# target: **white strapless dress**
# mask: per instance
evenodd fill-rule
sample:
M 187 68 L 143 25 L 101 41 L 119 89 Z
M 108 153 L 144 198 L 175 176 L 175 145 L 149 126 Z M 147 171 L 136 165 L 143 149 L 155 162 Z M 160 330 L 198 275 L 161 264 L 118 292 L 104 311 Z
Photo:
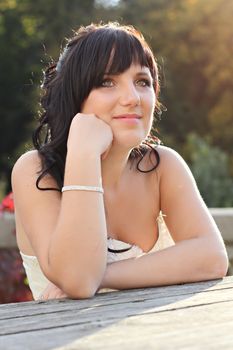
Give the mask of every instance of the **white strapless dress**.
M 111 238 L 108 238 L 108 242 L 107 263 L 109 264 L 121 260 L 138 257 L 153 252 L 164 249 L 175 244 L 167 229 L 165 225 L 161 213 L 157 220 L 159 229 L 159 236 L 153 248 L 148 252 L 144 252 L 140 247 L 136 245 L 132 245 L 122 241 Z M 36 256 L 25 255 L 24 253 L 20 252 L 23 261 L 23 265 L 26 273 L 30 289 L 31 289 L 34 299 L 37 300 L 48 284 L 49 282 L 43 273 L 40 267 L 38 260 Z M 104 290 L 100 290 L 100 292 Z

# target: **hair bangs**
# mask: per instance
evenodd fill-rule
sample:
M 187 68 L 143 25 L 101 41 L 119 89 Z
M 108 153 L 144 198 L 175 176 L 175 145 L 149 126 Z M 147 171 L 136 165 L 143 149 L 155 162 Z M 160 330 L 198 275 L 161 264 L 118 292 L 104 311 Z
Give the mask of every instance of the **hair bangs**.
M 122 73 L 130 67 L 132 63 L 147 67 L 150 69 L 149 61 L 147 55 L 145 47 L 142 46 L 142 44 L 135 36 L 129 35 L 129 33 L 122 31 L 118 31 L 116 34 L 116 39 L 114 45 L 113 44 L 110 60 L 107 69 L 105 73 L 110 74 L 118 74 Z
M 148 67 L 155 82 L 156 79 L 156 65 L 153 58 L 153 55 L 150 49 L 141 37 L 137 37 L 129 31 L 112 29 L 108 27 L 109 28 L 104 28 L 92 33 L 89 38 L 89 43 L 87 46 L 87 51 L 85 57 L 89 59 L 85 61 L 85 66 L 88 67 L 90 73 L 89 78 L 89 91 L 94 87 L 100 86 L 105 74 L 120 74 L 127 70 L 131 65 L 133 63 Z

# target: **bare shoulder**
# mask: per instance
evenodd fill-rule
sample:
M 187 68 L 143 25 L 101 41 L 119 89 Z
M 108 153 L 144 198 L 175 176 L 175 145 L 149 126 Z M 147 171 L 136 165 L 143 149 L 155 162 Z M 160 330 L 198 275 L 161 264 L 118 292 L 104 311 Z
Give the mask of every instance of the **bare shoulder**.
M 159 155 L 160 159 L 160 163 L 158 168 L 159 176 L 160 174 L 160 179 L 166 181 L 171 181 L 184 180 L 185 177 L 195 185 L 195 181 L 190 169 L 188 165 L 181 155 L 178 152 L 171 148 L 165 146 L 159 145 L 156 149 Z
M 11 176 L 13 191 L 15 187 L 16 186 L 25 184 L 30 185 L 31 182 L 35 186 L 35 182 L 39 175 L 42 166 L 41 159 L 39 155 L 38 151 L 34 150 L 31 151 L 29 151 L 22 155 L 20 157 L 16 162 L 12 170 L 12 176 Z M 56 186 L 56 182 L 55 181 L 51 176 L 46 176 L 42 181 L 46 186 L 51 185 Z
M 166 146 L 160 145 L 155 149 L 158 151 L 160 158 L 161 167 L 166 169 L 166 167 L 170 167 L 179 166 L 187 167 L 187 164 L 183 158 L 178 152 L 171 148 Z
M 42 191 L 35 185 L 41 171 L 41 162 L 40 157 L 37 151 L 32 151 L 24 154 L 16 162 L 12 171 L 12 186 L 15 208 L 17 239 L 20 248 L 24 253 L 37 256 L 40 262 L 44 261 L 44 253 L 47 249 L 49 244 L 50 234 L 55 226 L 60 208 L 60 204 L 61 196 L 60 191 L 51 191 L 50 188 L 56 189 L 57 187 L 56 181 L 49 175 L 44 176 L 39 183 L 40 188 L 48 189 L 46 191 Z
M 210 235 L 219 235 L 218 230 L 201 196 L 192 173 L 184 159 L 179 154 L 179 153 L 170 148 L 162 146 L 157 148 L 160 158 L 160 163 L 158 169 L 160 176 L 161 211 L 166 215 L 165 220 L 175 242 L 199 236 Z
M 39 156 L 38 151 L 34 150 L 26 153 L 20 156 L 20 157 L 16 162 L 14 166 L 12 172 L 12 176 L 15 180 L 18 176 L 36 173 L 40 170 L 41 165 L 41 161 Z

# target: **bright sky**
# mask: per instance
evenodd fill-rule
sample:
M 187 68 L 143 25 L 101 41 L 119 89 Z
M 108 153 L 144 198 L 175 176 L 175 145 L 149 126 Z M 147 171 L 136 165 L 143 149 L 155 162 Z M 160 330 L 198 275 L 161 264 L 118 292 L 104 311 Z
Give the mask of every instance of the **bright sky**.
M 120 0 L 96 0 L 97 3 L 101 4 L 110 5 L 111 6 L 112 5 L 113 6 L 118 4 Z

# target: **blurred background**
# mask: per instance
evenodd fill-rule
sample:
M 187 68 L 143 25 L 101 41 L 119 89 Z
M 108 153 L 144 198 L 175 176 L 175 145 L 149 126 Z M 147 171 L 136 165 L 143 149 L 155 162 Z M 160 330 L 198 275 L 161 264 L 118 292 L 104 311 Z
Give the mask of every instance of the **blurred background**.
M 15 240 L 14 205 L 11 192 L 10 177 L 13 164 L 22 153 L 32 148 L 31 135 L 38 118 L 40 87 L 43 71 L 49 61 L 58 59 L 61 49 L 65 44 L 64 37 L 72 35 L 72 30 L 92 22 L 100 22 L 117 21 L 123 24 L 132 24 L 141 31 L 152 48 L 158 60 L 161 85 L 161 101 L 166 109 L 156 124 L 158 135 L 164 144 L 177 150 L 189 164 L 205 202 L 209 208 L 219 207 L 214 212 L 223 233 L 233 272 L 233 251 L 232 228 L 233 208 L 225 208 L 233 206 L 233 71 L 233 0 L 77 0 L 0 0 L 0 225 L 0 303 L 26 301 L 32 298 Z
M 31 148 L 31 133 L 36 123 L 39 106 L 40 85 L 42 77 L 42 71 L 51 58 L 58 60 L 61 47 L 65 44 L 64 37 L 69 36 L 74 28 L 94 22 L 118 21 L 124 24 L 132 24 L 142 32 L 154 51 L 159 65 L 161 85 L 161 100 L 167 111 L 163 112 L 161 119 L 157 123 L 159 137 L 165 145 L 175 148 L 187 161 L 193 172 L 204 200 L 209 207 L 226 207 L 233 206 L 233 154 L 232 150 L 233 132 L 233 38 L 233 1 L 223 0 L 95 0 L 0 0 L 0 153 L 0 201 L 10 190 L 10 175 L 13 164 L 19 155 Z

